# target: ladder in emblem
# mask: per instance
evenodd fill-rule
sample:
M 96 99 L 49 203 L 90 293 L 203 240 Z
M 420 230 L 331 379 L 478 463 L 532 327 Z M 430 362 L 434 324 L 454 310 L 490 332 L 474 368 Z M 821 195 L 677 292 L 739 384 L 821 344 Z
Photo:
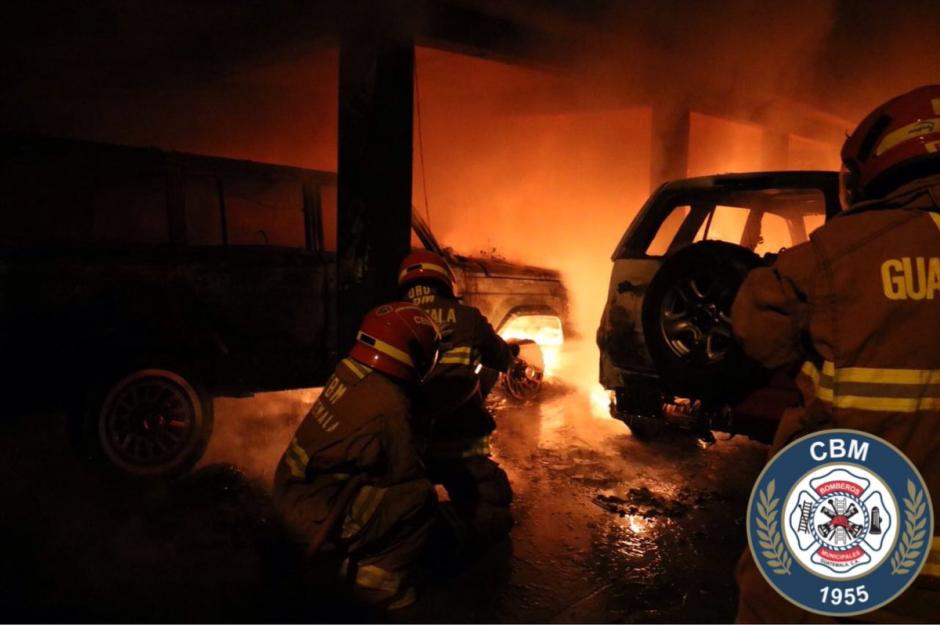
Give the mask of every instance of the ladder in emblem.
M 804 502 L 801 507 L 802 509 L 801 516 L 798 529 L 800 533 L 809 533 L 809 519 L 811 511 L 812 505 L 810 502 Z

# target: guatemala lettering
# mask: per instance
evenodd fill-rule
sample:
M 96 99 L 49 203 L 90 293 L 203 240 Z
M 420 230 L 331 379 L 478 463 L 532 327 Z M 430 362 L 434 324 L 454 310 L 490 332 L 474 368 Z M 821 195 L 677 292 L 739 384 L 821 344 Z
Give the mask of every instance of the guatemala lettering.
M 940 291 L 940 257 L 904 257 L 903 258 L 886 260 L 881 266 L 881 274 L 885 297 L 891 300 L 933 300 Z
M 454 308 L 434 308 L 426 310 L 426 312 L 437 324 L 456 323 L 456 314 Z

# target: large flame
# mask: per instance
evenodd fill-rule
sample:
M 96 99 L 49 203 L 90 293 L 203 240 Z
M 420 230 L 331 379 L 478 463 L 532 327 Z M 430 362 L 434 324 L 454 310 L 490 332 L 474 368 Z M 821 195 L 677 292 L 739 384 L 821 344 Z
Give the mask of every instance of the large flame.
M 423 137 L 415 142 L 415 204 L 423 208 L 427 199 L 433 229 L 444 244 L 466 253 L 494 250 L 510 260 L 560 269 L 571 299 L 571 325 L 575 331 L 556 352 L 545 355 L 553 375 L 580 388 L 597 416 L 608 416 L 609 394 L 598 385 L 598 350 L 593 341 L 608 294 L 612 250 L 649 194 L 652 113 L 650 108 L 585 108 L 561 113 L 557 101 L 572 102 L 553 77 L 527 69 L 419 47 L 417 55 Z M 764 127 L 693 112 L 690 122 L 687 175 L 761 170 L 766 159 Z M 838 147 L 794 137 L 786 145 L 799 168 L 832 166 Z M 534 319 L 502 332 L 505 337 L 532 338 L 544 346 L 550 344 Z M 766 218 L 764 236 L 768 248 L 778 244 L 778 227 Z M 715 239 L 723 228 L 732 233 L 739 223 L 716 224 Z
M 545 369 L 544 373 L 546 377 L 554 377 L 557 372 L 562 346 L 564 342 L 564 335 L 560 318 L 552 315 L 526 315 L 516 317 L 500 329 L 499 335 L 506 340 L 531 340 L 538 344 L 541 349 Z

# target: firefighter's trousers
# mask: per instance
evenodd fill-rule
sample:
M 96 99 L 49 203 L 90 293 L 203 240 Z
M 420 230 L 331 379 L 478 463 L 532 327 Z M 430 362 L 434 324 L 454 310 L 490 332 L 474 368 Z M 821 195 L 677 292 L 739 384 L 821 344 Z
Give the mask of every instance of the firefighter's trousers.
M 506 474 L 495 461 L 484 455 L 471 455 L 466 457 L 452 458 L 430 458 L 427 462 L 428 477 L 435 483 L 444 486 L 450 500 L 449 506 L 442 506 L 442 512 L 448 522 L 457 532 L 459 541 L 469 548 L 494 543 L 508 535 L 514 523 L 511 510 L 512 490 Z
M 347 555 L 342 571 L 357 598 L 367 603 L 393 609 L 404 607 L 414 601 L 413 582 L 417 560 L 421 555 L 435 516 L 436 498 L 433 487 L 427 480 L 415 480 L 386 487 L 364 486 L 350 504 L 341 528 L 339 541 Z
M 342 515 L 330 530 L 329 539 L 320 551 L 342 558 L 341 578 L 356 598 L 364 603 L 387 609 L 395 609 L 407 606 L 415 600 L 413 584 L 418 561 L 423 551 L 436 516 L 437 499 L 432 484 L 424 478 L 391 485 L 362 485 L 349 500 Z M 292 494 L 296 504 L 290 507 L 289 519 L 305 540 L 310 540 L 317 534 L 327 517 L 320 493 L 305 498 L 300 490 L 315 490 L 318 484 L 294 487 Z

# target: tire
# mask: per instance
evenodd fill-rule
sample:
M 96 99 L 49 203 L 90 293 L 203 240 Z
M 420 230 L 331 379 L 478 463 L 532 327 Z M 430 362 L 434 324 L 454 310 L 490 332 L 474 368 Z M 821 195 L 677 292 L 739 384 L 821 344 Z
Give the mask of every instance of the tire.
M 86 453 L 120 474 L 132 477 L 163 477 L 179 475 L 189 470 L 203 456 L 213 428 L 213 415 L 211 398 L 201 391 L 197 383 L 172 370 L 159 368 L 136 369 L 114 378 L 112 382 L 101 385 L 83 411 L 83 443 Z
M 760 365 L 746 357 L 731 333 L 730 312 L 735 295 L 748 272 L 762 264 L 759 256 L 742 247 L 719 241 L 703 241 L 684 248 L 667 258 L 651 282 L 643 302 L 642 320 L 647 349 L 667 390 L 679 396 L 733 402 L 765 381 L 767 373 Z
M 536 397 L 541 392 L 544 376 L 544 359 L 541 349 L 538 344 L 531 340 L 526 339 L 516 342 L 520 353 L 508 371 L 504 373 L 502 377 L 505 390 L 508 396 L 519 402 L 526 402 Z

